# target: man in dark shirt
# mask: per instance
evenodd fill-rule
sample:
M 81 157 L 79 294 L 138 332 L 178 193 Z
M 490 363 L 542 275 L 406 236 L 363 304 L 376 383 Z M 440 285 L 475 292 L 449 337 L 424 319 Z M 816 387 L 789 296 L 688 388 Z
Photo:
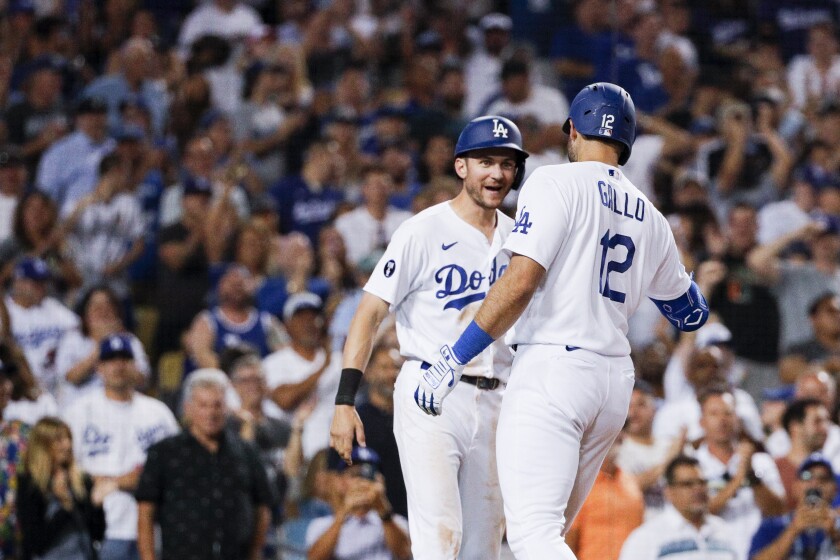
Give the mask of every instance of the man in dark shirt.
M 210 208 L 212 188 L 209 182 L 203 179 L 189 177 L 184 183 L 181 221 L 162 228 L 158 237 L 160 261 L 158 283 L 158 308 L 160 315 L 156 339 L 155 350 L 160 353 L 180 348 L 181 333 L 189 327 L 190 321 L 205 307 L 205 296 L 209 288 L 206 221 Z
M 728 233 L 725 251 L 702 265 L 704 271 L 709 270 L 707 263 L 718 269 L 709 291 L 711 308 L 732 333 L 732 348 L 747 372 L 741 386 L 756 399 L 760 398 L 763 388 L 776 385 L 778 381 L 777 369 L 779 330 L 779 314 L 776 297 L 760 278 L 746 265 L 746 257 L 757 245 L 758 222 L 755 208 L 746 204 L 739 204 L 732 208 L 728 215 Z
M 155 560 L 154 543 L 154 522 L 158 519 L 162 532 L 162 560 L 261 560 L 270 516 L 269 511 L 270 492 L 266 475 L 256 450 L 232 433 L 225 431 L 225 393 L 228 383 L 225 374 L 218 370 L 206 369 L 193 372 L 185 386 L 185 408 L 188 430 L 179 435 L 168 438 L 151 447 L 136 493 L 139 504 L 138 539 L 141 560 Z
M 360 406 L 357 410 L 365 428 L 367 447 L 376 451 L 380 459 L 379 468 L 387 481 L 386 494 L 395 512 L 407 517 L 407 504 L 405 484 L 402 474 L 397 446 L 393 431 L 394 409 L 393 403 L 395 382 L 403 361 L 397 349 L 388 345 L 380 344 L 374 348 L 365 377 L 368 384 L 368 402 Z
M 69 130 L 65 104 L 62 99 L 62 79 L 61 68 L 49 57 L 41 57 L 30 63 L 23 90 L 24 94 L 23 99 L 9 107 L 4 115 L 8 130 L 8 141 L 20 148 L 30 175 L 34 175 L 42 153 L 58 139 L 66 134 Z

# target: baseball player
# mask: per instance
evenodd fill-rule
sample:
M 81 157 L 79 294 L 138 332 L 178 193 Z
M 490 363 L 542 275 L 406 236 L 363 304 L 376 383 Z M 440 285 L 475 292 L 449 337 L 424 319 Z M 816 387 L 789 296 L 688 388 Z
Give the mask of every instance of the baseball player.
M 451 396 L 451 414 L 437 419 L 424 414 L 414 405 L 412 393 L 422 375 L 439 355 L 437 340 L 442 335 L 456 336 L 471 321 L 483 298 L 508 267 L 508 258 L 501 251 L 514 222 L 497 209 L 511 189 L 519 187 L 528 155 L 522 148 L 521 135 L 515 124 L 503 117 L 485 116 L 469 122 L 461 133 L 455 148 L 455 170 L 464 183 L 461 192 L 451 201 L 435 205 L 404 222 L 396 232 L 365 287 L 365 293 L 353 319 L 344 350 L 344 363 L 331 431 L 331 445 L 349 462 L 354 436 L 365 445 L 364 429 L 353 405 L 357 388 L 370 356 L 374 333 L 392 308 L 396 314 L 396 326 L 401 352 L 407 359 L 397 377 L 394 404 L 394 429 L 406 486 L 412 551 L 415 560 L 498 560 L 505 523 L 495 460 L 496 425 L 512 356 L 504 345 L 492 345 L 471 358 Z
M 709 317 L 705 299 L 680 262 L 673 235 L 664 217 L 618 168 L 628 160 L 635 137 L 635 106 L 626 91 L 612 84 L 598 83 L 585 87 L 574 99 L 563 128 L 569 135 L 569 164 L 544 166 L 534 171 L 519 195 L 517 219 L 504 247 L 512 254 L 507 273 L 492 287 L 476 316 L 454 345 L 440 348 L 440 357 L 423 375 L 413 393 L 418 406 L 430 415 L 440 415 L 443 400 L 456 386 L 465 364 L 513 326 L 505 341 L 516 351 L 498 426 L 497 461 L 511 548 L 518 560 L 574 559 L 563 537 L 591 488 L 606 453 L 625 421 L 635 378 L 627 336 L 627 320 L 646 295 L 679 330 L 697 330 Z

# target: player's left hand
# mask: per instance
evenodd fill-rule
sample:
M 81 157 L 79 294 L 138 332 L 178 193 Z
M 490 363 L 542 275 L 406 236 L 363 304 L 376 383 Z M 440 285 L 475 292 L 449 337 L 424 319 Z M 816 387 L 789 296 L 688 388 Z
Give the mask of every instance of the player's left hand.
M 425 371 L 414 393 L 414 398 L 417 405 L 426 413 L 435 416 L 442 414 L 442 403 L 444 398 L 453 390 L 455 385 L 460 380 L 464 365 L 458 361 L 449 346 L 445 345 L 440 350 L 441 358 Z

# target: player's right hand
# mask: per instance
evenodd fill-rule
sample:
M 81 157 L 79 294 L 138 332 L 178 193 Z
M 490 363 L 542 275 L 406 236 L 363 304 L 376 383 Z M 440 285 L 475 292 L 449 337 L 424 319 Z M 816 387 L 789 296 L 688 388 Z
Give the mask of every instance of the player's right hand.
M 331 424 L 330 433 L 330 445 L 342 458 L 347 464 L 352 464 L 351 453 L 352 453 L 354 438 L 362 448 L 366 445 L 365 436 L 363 424 L 354 406 L 348 405 L 336 405 L 333 419 Z
M 442 413 L 442 404 L 445 397 L 453 390 L 456 383 L 460 380 L 465 365 L 459 362 L 449 346 L 445 345 L 440 349 L 441 359 L 430 366 L 421 377 L 414 394 L 415 404 L 428 415 L 437 416 Z

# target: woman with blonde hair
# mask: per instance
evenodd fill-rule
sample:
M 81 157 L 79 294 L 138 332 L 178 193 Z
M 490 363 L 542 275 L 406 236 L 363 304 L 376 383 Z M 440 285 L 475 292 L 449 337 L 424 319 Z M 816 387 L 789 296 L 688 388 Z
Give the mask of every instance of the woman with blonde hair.
M 117 488 L 113 480 L 95 482 L 78 468 L 73 458 L 71 430 L 63 421 L 54 417 L 44 417 L 32 428 L 18 485 L 17 508 L 23 539 L 23 560 L 97 560 L 93 542 L 101 540 L 105 529 L 105 519 L 102 504 L 105 496 Z

